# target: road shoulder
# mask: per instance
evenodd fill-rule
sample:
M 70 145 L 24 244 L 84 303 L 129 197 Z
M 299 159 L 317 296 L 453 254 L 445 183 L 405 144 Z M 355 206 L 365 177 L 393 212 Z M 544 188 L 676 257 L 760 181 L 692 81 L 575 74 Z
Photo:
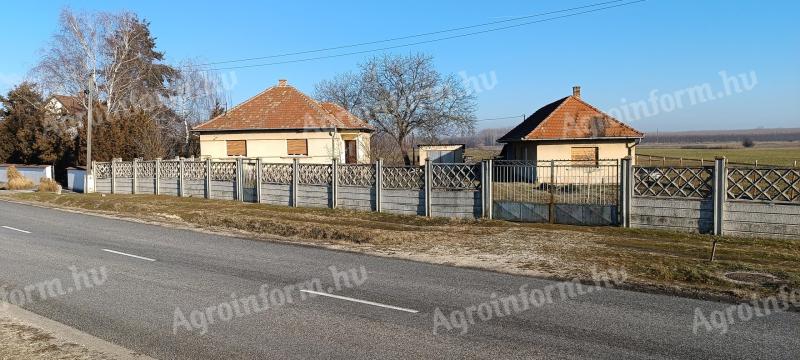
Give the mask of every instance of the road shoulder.
M 94 360 L 104 359 L 125 360 L 129 359 L 144 360 L 150 360 L 151 358 L 113 344 L 52 320 L 43 317 L 13 305 L 4 303 L 0 307 L 0 359 L 71 359 Z

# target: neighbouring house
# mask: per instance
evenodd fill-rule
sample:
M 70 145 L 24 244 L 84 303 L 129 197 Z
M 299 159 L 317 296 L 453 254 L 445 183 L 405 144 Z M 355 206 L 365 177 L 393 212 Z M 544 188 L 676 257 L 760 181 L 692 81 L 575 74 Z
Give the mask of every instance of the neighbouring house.
M 62 95 L 52 95 L 44 107 L 50 114 L 58 116 L 79 115 L 86 112 L 84 106 L 78 97 Z
M 203 124 L 196 126 L 193 130 L 200 138 L 200 152 L 202 157 L 219 158 L 241 157 L 260 158 L 266 162 L 291 162 L 295 159 L 305 163 L 331 163 L 334 158 L 342 163 L 357 164 L 370 162 L 370 140 L 374 129 L 367 123 L 336 104 L 316 101 L 287 83 L 286 80 L 280 80 L 277 85 L 270 88 Z
M 432 163 L 464 163 L 464 154 L 465 144 L 421 144 L 417 146 L 417 152 L 418 164 L 421 166 L 425 164 L 426 159 L 430 159 Z
M 506 160 L 544 161 L 549 160 L 570 160 L 579 161 L 585 165 L 596 165 L 600 159 L 619 159 L 628 156 L 635 160 L 635 147 L 643 137 L 643 133 L 604 113 L 583 100 L 579 86 L 575 86 L 572 95 L 546 105 L 538 110 L 497 141 L 505 144 L 500 157 Z

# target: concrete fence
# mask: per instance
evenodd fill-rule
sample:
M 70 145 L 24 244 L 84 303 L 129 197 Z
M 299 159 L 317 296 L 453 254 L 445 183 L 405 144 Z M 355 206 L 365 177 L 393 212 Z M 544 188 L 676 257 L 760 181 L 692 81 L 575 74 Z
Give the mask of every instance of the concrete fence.
M 629 159 L 623 162 L 623 178 L 630 180 L 630 186 L 623 186 L 622 224 L 629 227 L 659 229 L 720 235 L 800 239 L 800 168 L 745 168 L 728 166 L 724 158 L 717 158 L 712 166 L 672 167 L 631 166 Z
M 582 225 L 613 225 L 700 233 L 763 237 L 800 238 L 800 170 L 772 168 L 747 169 L 728 166 L 724 159 L 717 159 L 712 166 L 662 167 L 633 166 L 630 158 L 594 166 L 594 178 L 573 176 L 575 164 L 522 164 L 489 160 L 474 164 L 436 164 L 428 162 L 423 166 L 386 166 L 380 160 L 374 164 L 346 164 L 266 163 L 259 159 L 240 158 L 233 160 L 189 159 L 95 163 L 93 169 L 96 192 L 130 194 L 159 194 L 186 197 L 199 197 L 298 207 L 326 207 L 410 215 L 468 218 L 492 218 L 516 221 L 560 223 Z M 537 166 L 550 171 L 547 182 L 530 175 L 541 171 Z M 586 164 L 580 164 L 580 171 L 587 173 Z

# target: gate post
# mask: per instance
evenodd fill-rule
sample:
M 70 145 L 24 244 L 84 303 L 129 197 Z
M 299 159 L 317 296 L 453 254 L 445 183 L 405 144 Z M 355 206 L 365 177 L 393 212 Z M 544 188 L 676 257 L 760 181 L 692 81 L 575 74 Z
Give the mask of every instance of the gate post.
M 425 217 L 431 217 L 431 190 L 432 186 L 431 181 L 432 183 L 431 164 L 430 159 L 426 159 L 424 169 L 424 191 L 425 213 Z
M 262 179 L 262 162 L 261 158 L 257 158 L 256 161 L 256 203 L 261 203 L 262 199 L 262 185 L 261 187 Z
M 299 160 L 295 158 L 292 164 L 292 174 L 291 197 L 291 207 L 297 207 L 297 199 L 299 179 Z
M 723 227 L 726 198 L 727 196 L 727 176 L 726 157 L 716 157 L 715 160 L 713 175 L 714 175 L 713 190 L 713 211 L 714 215 L 713 224 L 713 235 L 722 235 L 724 226 Z
M 620 173 L 620 186 L 619 190 L 621 226 L 625 228 L 630 228 L 631 212 L 631 205 L 633 185 L 632 166 L 632 158 L 629 156 L 622 159 L 619 171 Z
M 332 169 L 331 188 L 331 199 L 330 204 L 331 208 L 337 208 L 338 186 L 338 159 L 334 158 L 331 164 Z
M 243 192 L 244 179 L 243 172 L 244 174 L 243 167 L 243 158 L 239 156 L 236 160 L 236 177 L 235 181 L 236 191 L 235 190 L 236 196 L 236 200 L 244 201 Z
M 137 165 L 138 161 L 135 157 L 132 161 L 132 186 L 131 193 L 135 195 L 136 193 L 137 195 L 137 187 L 138 182 L 137 177 L 138 179 L 137 172 Z
M 212 162 L 210 158 L 207 158 L 205 161 L 206 172 L 205 173 L 205 197 L 206 199 L 210 199 L 212 194 L 211 179 L 212 169 Z
M 494 177 L 493 170 L 493 159 L 488 159 L 487 162 L 487 202 L 488 206 L 487 211 L 488 215 L 488 219 L 493 219 L 493 181 Z
M 379 158 L 375 164 L 375 192 L 376 212 L 382 212 L 382 198 L 383 178 L 382 174 L 383 168 L 383 159 Z

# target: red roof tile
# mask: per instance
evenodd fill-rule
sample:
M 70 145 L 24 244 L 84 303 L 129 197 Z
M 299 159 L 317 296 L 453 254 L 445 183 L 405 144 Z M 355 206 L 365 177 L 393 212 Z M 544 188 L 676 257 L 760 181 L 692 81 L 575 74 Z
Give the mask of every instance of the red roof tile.
M 572 95 L 558 100 L 541 108 L 516 127 L 497 141 L 502 142 L 526 140 L 592 139 L 613 138 L 640 138 L 644 136 L 641 132 L 606 114 L 582 100 L 579 96 Z
M 291 86 L 282 82 L 275 86 L 271 87 L 240 104 L 223 114 L 194 128 L 195 131 L 265 130 L 300 129 L 330 129 L 334 127 L 341 129 L 348 129 L 372 131 L 373 127 L 336 104 L 330 103 L 320 103 Z

